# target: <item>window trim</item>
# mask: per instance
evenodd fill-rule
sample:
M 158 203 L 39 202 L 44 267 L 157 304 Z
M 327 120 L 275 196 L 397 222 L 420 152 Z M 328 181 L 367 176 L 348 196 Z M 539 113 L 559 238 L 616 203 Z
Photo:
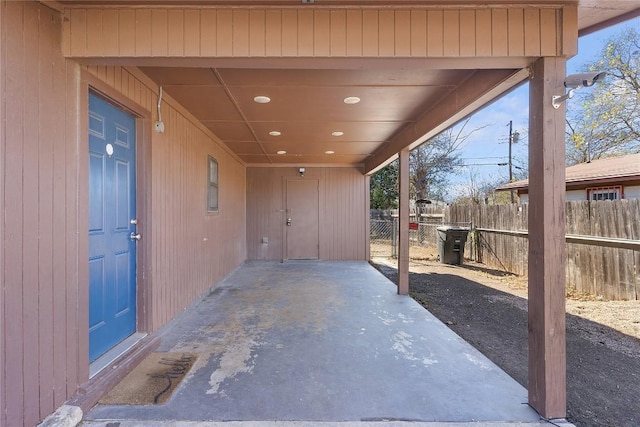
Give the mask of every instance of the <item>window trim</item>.
M 587 188 L 587 200 L 592 201 L 617 200 L 624 199 L 623 185 L 616 185 L 614 186 L 609 186 L 593 187 Z M 612 199 L 607 198 L 599 199 L 594 199 L 593 196 L 599 194 L 609 194 L 614 193 L 617 197 Z
M 207 159 L 207 175 L 206 198 L 206 213 L 215 213 L 219 212 L 219 163 L 216 158 L 208 154 Z M 212 207 L 210 199 L 210 189 L 215 187 L 216 191 L 215 207 Z M 212 164 L 215 164 L 215 177 L 212 177 Z

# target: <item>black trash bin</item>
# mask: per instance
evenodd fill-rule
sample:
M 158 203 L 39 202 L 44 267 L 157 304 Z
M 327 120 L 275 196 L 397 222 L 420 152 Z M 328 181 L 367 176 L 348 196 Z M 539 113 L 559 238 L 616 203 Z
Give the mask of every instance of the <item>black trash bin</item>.
M 448 226 L 442 226 L 437 228 L 438 236 L 438 252 L 441 263 L 462 265 L 464 259 L 464 248 L 469 230 L 468 228 Z

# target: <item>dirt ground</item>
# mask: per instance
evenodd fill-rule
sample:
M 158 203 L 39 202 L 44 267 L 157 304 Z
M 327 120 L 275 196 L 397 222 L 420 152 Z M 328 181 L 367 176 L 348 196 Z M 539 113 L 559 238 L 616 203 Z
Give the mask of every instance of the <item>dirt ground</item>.
M 568 420 L 577 426 L 640 427 L 640 301 L 600 301 L 577 295 L 567 295 L 567 382 Z M 487 268 L 483 265 L 467 261 L 461 266 L 444 265 L 434 260 L 434 255 L 425 253 L 421 260 L 412 260 L 410 264 L 410 294 L 421 304 L 463 338 L 482 352 L 526 388 L 527 381 L 527 279 Z M 372 260 L 374 266 L 393 281 L 396 277 L 395 260 L 379 257 Z

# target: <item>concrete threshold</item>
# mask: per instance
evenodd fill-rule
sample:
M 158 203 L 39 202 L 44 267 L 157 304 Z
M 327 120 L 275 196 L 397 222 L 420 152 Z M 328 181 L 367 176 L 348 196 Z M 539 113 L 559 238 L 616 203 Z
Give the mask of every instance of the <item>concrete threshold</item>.
M 433 422 L 407 421 L 352 421 L 336 422 L 314 421 L 197 421 L 157 421 L 109 420 L 107 421 L 90 421 L 81 423 L 81 427 L 550 427 L 554 426 L 561 427 L 575 427 L 570 423 L 564 420 L 556 420 L 528 422 Z

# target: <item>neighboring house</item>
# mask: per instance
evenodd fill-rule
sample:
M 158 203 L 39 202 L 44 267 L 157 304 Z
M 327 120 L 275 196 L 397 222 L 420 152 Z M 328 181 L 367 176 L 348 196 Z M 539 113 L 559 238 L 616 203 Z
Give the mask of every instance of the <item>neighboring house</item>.
M 369 251 L 369 175 L 398 157 L 400 161 L 400 243 L 398 293 L 408 295 L 408 151 L 522 83 L 529 82 L 532 158 L 539 158 L 536 185 L 554 189 L 562 174 L 562 160 L 552 156 L 564 132 L 565 110 L 552 107 L 551 96 L 564 94 L 566 60 L 576 54 L 578 36 L 638 15 L 637 2 L 556 0 L 414 0 L 387 2 L 360 0 L 304 2 L 297 0 L 81 0 L 1 1 L 0 6 L 0 242 L 0 319 L 0 426 L 32 426 L 67 401 L 89 408 L 159 342 L 158 331 L 247 260 L 368 260 Z M 565 417 L 564 324 L 563 283 L 548 282 L 564 271 L 563 257 L 547 255 L 559 251 L 553 214 L 564 207 L 562 192 L 552 191 L 539 201 L 547 208 L 530 222 L 531 238 L 545 249 L 530 252 L 530 262 L 541 266 L 530 297 L 530 404 L 548 419 Z
M 566 168 L 566 201 L 636 199 L 640 198 L 640 154 L 633 154 L 624 156 L 601 159 L 575 165 Z M 495 191 L 516 191 L 521 203 L 529 203 L 529 180 L 521 180 L 497 187 Z

